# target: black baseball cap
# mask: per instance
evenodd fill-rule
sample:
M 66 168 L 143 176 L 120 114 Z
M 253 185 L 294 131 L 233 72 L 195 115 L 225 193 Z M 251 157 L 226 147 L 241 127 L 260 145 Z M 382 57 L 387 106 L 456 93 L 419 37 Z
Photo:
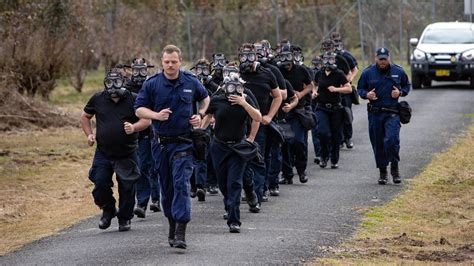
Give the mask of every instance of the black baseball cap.
M 389 57 L 390 55 L 390 51 L 386 48 L 382 47 L 382 48 L 377 49 L 376 54 L 377 58 L 381 59 L 385 59 Z

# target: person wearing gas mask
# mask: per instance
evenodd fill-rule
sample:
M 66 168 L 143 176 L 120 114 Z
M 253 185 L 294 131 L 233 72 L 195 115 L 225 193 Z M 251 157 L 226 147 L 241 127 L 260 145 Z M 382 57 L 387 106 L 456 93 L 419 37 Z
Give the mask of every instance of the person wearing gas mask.
M 290 139 L 291 124 L 288 123 L 286 119 L 288 113 L 298 105 L 298 99 L 295 94 L 295 92 L 291 84 L 288 80 L 285 80 L 288 98 L 283 101 L 279 110 L 272 123 L 278 126 L 278 130 L 282 133 L 282 137 L 278 136 L 279 133 L 271 129 L 269 134 L 270 136 L 269 141 L 271 142 L 269 154 L 269 162 L 267 174 L 268 183 L 270 196 L 280 196 L 279 183 L 279 176 L 283 166 L 283 155 L 282 150 L 283 146 Z M 284 150 L 288 153 L 288 147 Z M 284 158 L 288 159 L 289 155 Z
M 208 176 L 212 180 L 216 180 L 215 174 L 213 170 L 211 157 L 209 148 L 204 160 L 198 160 L 195 162 L 196 166 L 194 170 L 193 176 L 191 178 L 191 197 L 197 196 L 198 201 L 205 201 L 206 193 L 206 186 L 208 182 Z M 218 85 L 213 82 L 213 78 L 211 75 L 211 68 L 210 64 L 208 60 L 203 58 L 197 61 L 194 67 L 190 68 L 193 70 L 197 77 L 207 90 L 209 95 L 211 95 L 215 93 L 218 87 Z M 206 129 L 211 136 L 211 129 L 210 127 Z M 217 188 L 212 187 L 213 192 L 217 192 Z
M 246 201 L 249 206 L 249 210 L 257 210 L 258 200 L 257 196 L 254 190 L 253 174 L 244 175 L 243 184 L 243 188 L 244 194 L 242 197 L 242 201 Z M 223 82 L 229 81 L 231 76 L 240 75 L 239 69 L 238 65 L 232 62 L 224 66 L 222 70 Z M 258 131 L 260 126 L 260 121 L 250 121 L 248 120 L 246 125 L 247 131 L 248 141 L 253 142 Z M 248 88 L 244 87 L 244 93 L 247 97 L 251 97 L 253 102 L 258 103 L 257 100 L 253 94 Z M 220 88 L 214 95 L 224 94 L 223 86 L 220 86 Z M 227 211 L 224 215 L 224 219 L 228 219 L 228 214 Z M 211 123 L 213 123 L 213 119 L 211 119 Z
M 273 141 L 272 130 L 269 130 L 267 136 L 267 142 L 266 149 L 264 152 L 265 161 L 267 173 L 264 187 L 263 202 L 268 201 L 269 182 L 269 172 L 275 172 L 282 167 L 278 165 L 278 162 L 270 162 L 273 160 L 278 160 L 275 153 L 273 157 L 271 154 L 272 148 L 275 152 L 280 149 L 281 143 Z M 269 50 L 265 48 L 261 42 L 255 42 L 254 45 L 258 60 L 260 62 L 260 66 L 269 69 L 275 76 L 282 95 L 282 101 L 285 101 L 287 97 L 287 93 L 286 82 L 278 67 L 270 63 L 267 52 Z M 272 185 L 271 189 L 270 194 L 274 196 L 279 196 L 278 188 Z
M 203 120 L 202 127 L 207 128 L 212 116 L 215 121 L 215 136 L 211 145 L 211 151 L 214 157 L 213 161 L 218 181 L 219 187 L 224 197 L 224 204 L 226 212 L 227 223 L 231 233 L 240 233 L 240 196 L 242 192 L 244 172 L 247 160 L 251 160 L 253 158 L 245 158 L 248 154 L 245 153 L 246 149 L 240 154 L 239 146 L 250 147 L 255 147 L 254 155 L 255 157 L 257 147 L 246 138 L 247 128 L 247 124 L 250 119 L 259 123 L 262 117 L 257 105 L 256 99 L 243 92 L 252 93 L 244 89 L 243 82 L 237 73 L 232 73 L 225 77 L 219 92 L 212 97 L 209 107 L 206 112 L 207 116 Z
M 211 71 L 212 77 L 210 84 L 212 84 L 215 90 L 211 93 L 215 93 L 219 86 L 223 81 L 223 68 L 227 65 L 228 61 L 223 53 L 216 53 L 212 55 Z M 207 183 L 208 191 L 210 195 L 217 195 L 218 191 L 217 178 L 214 171 L 212 160 L 212 156 L 210 151 L 207 158 L 207 169 L 208 167 Z M 213 129 L 211 125 L 211 139 L 213 136 Z
M 341 94 L 347 93 L 351 93 L 352 89 L 346 76 L 343 72 L 339 70 L 336 64 L 336 54 L 332 52 L 326 52 L 323 56 L 323 70 L 319 72 L 315 79 L 315 84 L 317 84 L 318 97 L 318 101 L 316 109 L 316 115 L 319 121 L 318 130 L 319 137 L 321 148 L 321 157 L 320 168 L 326 168 L 329 158 L 331 161 L 331 168 L 336 169 L 338 168 L 341 133 L 343 114 L 343 107 L 341 103 Z
M 286 83 L 284 78 L 280 70 L 277 66 L 270 63 L 268 56 L 268 49 L 265 48 L 261 42 L 256 42 L 255 44 L 254 42 L 254 47 L 257 54 L 258 62 L 260 62 L 260 66 L 269 69 L 275 76 L 282 95 L 282 100 L 285 100 L 287 95 L 286 88 Z
M 345 114 L 343 122 L 342 135 L 342 141 L 341 145 L 345 143 L 345 144 L 348 149 L 352 149 L 354 145 L 352 141 L 353 130 L 352 125 L 353 117 L 352 106 L 352 102 L 353 98 L 352 94 L 344 94 L 342 97 L 342 104 L 345 109 Z M 352 81 L 358 73 L 358 65 L 357 61 L 353 55 L 348 51 L 343 48 L 342 38 L 338 32 L 332 32 L 331 37 L 335 45 L 335 49 L 336 53 L 343 56 L 346 60 L 348 64 L 350 69 L 350 73 L 347 77 L 349 81 L 352 85 Z
M 136 193 L 137 205 L 134 210 L 134 214 L 139 218 L 146 218 L 146 210 L 151 196 L 150 211 L 157 212 L 161 211 L 160 202 L 160 190 L 158 177 L 153 166 L 153 160 L 151 150 L 151 138 L 153 137 L 151 127 L 149 127 L 139 133 L 138 142 L 138 150 L 140 177 L 136 184 Z M 124 64 L 124 67 L 132 69 L 130 79 L 125 83 L 124 87 L 134 94 L 138 93 L 147 77 L 148 72 L 148 68 L 155 67 L 147 64 L 145 58 L 134 58 L 130 66 Z
M 370 100 L 367 106 L 368 113 L 369 131 L 369 135 L 375 158 L 376 166 L 379 170 L 380 174 L 378 184 L 383 185 L 387 184 L 388 178 L 387 167 L 390 162 L 390 170 L 394 183 L 398 184 L 402 182 L 399 171 L 400 129 L 400 117 L 398 109 L 398 105 L 399 97 L 407 96 L 410 90 L 411 85 L 407 75 L 401 66 L 391 63 L 389 50 L 386 48 L 380 48 L 376 50 L 375 63 L 367 67 L 362 73 L 357 86 L 358 92 L 361 98 Z
M 228 63 L 228 61 L 223 53 L 216 53 L 212 55 L 211 71 L 212 69 L 212 80 L 215 84 L 219 85 L 222 84 L 223 80 L 223 69 Z
M 293 166 L 295 167 L 301 183 L 306 183 L 308 179 L 306 171 L 307 163 L 307 138 L 309 127 L 303 122 L 301 117 L 297 112 L 304 112 L 311 116 L 310 118 L 315 122 L 310 108 L 311 94 L 313 88 L 311 74 L 303 67 L 294 63 L 294 56 L 292 46 L 285 43 L 280 46 L 280 52 L 278 55 L 280 69 L 284 77 L 289 81 L 293 88 L 298 99 L 298 105 L 292 110 L 288 114 L 286 119 L 291 126 L 294 133 L 294 137 L 283 144 L 282 155 L 283 155 L 282 176 L 281 184 L 292 184 L 293 172 Z
M 342 71 L 346 76 L 346 77 L 349 81 L 350 73 L 350 68 L 349 64 L 345 58 L 341 55 L 337 53 L 336 52 L 336 49 L 334 41 L 330 39 L 325 39 L 321 44 L 321 48 L 320 50 L 322 54 L 321 59 L 326 52 L 327 52 L 336 53 L 336 58 L 335 59 L 337 68 Z
M 193 73 L 180 70 L 182 59 L 181 49 L 173 45 L 168 45 L 163 48 L 161 55 L 161 60 L 163 71 L 147 79 L 139 93 L 135 103 L 137 117 L 152 119 L 155 136 L 152 142 L 153 157 L 159 174 L 161 189 L 161 201 L 164 214 L 168 219 L 169 225 L 168 242 L 171 247 L 186 249 L 187 245 L 185 238 L 187 225 L 191 218 L 190 178 L 194 169 L 193 136 L 193 128 L 201 125 L 201 119 L 209 103 L 209 97 L 207 91 Z M 194 108 L 197 104 L 199 113 L 195 114 Z
M 301 47 L 297 45 L 292 45 L 292 50 L 294 59 L 294 63 L 295 65 L 299 65 L 303 67 L 307 70 L 311 77 L 313 77 L 315 73 L 314 74 L 313 69 L 308 66 L 307 67 L 304 63 L 304 59 L 303 52 Z
M 275 66 L 277 66 L 277 63 L 275 57 L 275 51 L 273 50 L 269 41 L 264 39 L 265 40 L 261 40 L 260 42 L 262 45 L 264 52 L 265 53 L 267 58 L 267 62 Z
M 259 152 L 262 158 L 267 146 L 266 140 L 267 136 L 268 126 L 278 111 L 282 101 L 282 96 L 275 77 L 271 71 L 260 66 L 255 49 L 254 45 L 250 43 L 244 43 L 239 50 L 239 59 L 240 63 L 239 67 L 242 79 L 246 82 L 244 86 L 248 88 L 253 93 L 257 100 L 262 116 L 262 120 L 258 130 L 256 136 L 252 136 L 258 144 L 259 148 Z M 247 164 L 246 174 L 244 178 L 248 179 L 253 175 L 254 189 L 258 199 L 258 205 L 254 208 L 250 208 L 250 212 L 259 212 L 263 200 L 264 190 L 264 185 L 266 178 L 266 168 L 264 160 L 257 163 L 254 159 Z M 250 193 L 245 189 L 246 194 Z
M 312 135 L 312 139 L 315 156 L 314 161 L 314 163 L 319 165 L 320 161 L 320 153 L 321 149 L 318 134 L 318 126 L 317 124 L 311 129 Z M 317 74 L 319 76 L 318 72 L 323 70 L 322 69 L 322 61 L 321 57 L 316 55 L 317 56 L 314 56 L 311 62 L 313 67 L 312 70 L 314 74 L 313 79 L 313 83 Z M 317 102 L 318 100 L 316 86 L 314 86 L 312 96 L 311 107 L 314 113 L 316 112 Z
M 135 96 L 123 87 L 123 77 L 117 69 L 111 69 L 107 74 L 104 80 L 104 90 L 93 95 L 84 108 L 80 118 L 82 128 L 87 138 L 88 145 L 92 147 L 97 140 L 97 145 L 91 168 L 89 172 L 89 179 L 95 184 L 92 193 L 95 203 L 103 212 L 99 222 L 99 229 L 106 229 L 111 225 L 111 221 L 114 217 L 118 216 L 119 231 L 130 231 L 135 201 L 135 183 L 140 177 L 137 152 L 138 132 L 150 126 L 151 121 L 148 119 L 138 118 L 135 114 L 133 106 Z M 112 192 L 113 182 L 112 176 L 115 172 L 118 186 L 119 199 L 118 212 L 116 208 L 116 201 Z M 96 116 L 96 135 L 92 131 L 91 119 Z

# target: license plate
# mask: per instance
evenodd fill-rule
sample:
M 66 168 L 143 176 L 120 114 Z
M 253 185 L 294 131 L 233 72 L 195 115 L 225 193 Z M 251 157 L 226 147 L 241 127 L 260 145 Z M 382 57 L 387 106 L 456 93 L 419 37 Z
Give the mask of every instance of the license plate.
M 448 76 L 450 75 L 450 71 L 448 70 L 436 70 L 435 73 L 436 76 Z

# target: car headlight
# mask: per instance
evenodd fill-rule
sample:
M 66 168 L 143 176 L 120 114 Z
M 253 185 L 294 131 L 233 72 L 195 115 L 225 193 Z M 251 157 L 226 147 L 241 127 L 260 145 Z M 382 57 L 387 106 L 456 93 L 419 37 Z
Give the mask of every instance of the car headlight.
M 426 54 L 422 51 L 418 49 L 415 49 L 413 52 L 414 59 L 418 61 L 424 60 L 428 59 L 426 57 Z
M 463 60 L 471 61 L 474 60 L 474 49 L 473 49 L 463 52 L 461 56 Z

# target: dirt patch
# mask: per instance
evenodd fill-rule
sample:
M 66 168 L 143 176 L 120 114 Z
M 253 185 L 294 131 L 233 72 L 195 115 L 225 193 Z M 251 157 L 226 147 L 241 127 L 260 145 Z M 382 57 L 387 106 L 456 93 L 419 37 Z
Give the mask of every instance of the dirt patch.
M 421 251 L 415 257 L 416 260 L 424 261 L 445 262 L 462 262 L 472 260 L 470 259 L 474 259 L 469 255 L 457 252 L 443 251 L 433 251 L 429 252 Z
M 32 129 L 56 127 L 73 126 L 79 126 L 78 119 L 78 114 L 74 114 L 67 112 L 63 112 L 59 109 L 51 106 L 41 100 L 35 99 L 31 99 L 20 94 L 14 89 L 7 89 L 5 83 L 0 80 L 0 131 L 4 131 Z
M 407 245 L 410 246 L 414 246 L 421 247 L 425 246 L 425 243 L 424 242 L 420 240 L 416 240 L 412 238 L 408 237 L 406 233 L 403 233 L 403 234 L 397 237 L 383 239 L 382 241 L 386 242 L 391 243 L 394 245 L 403 246 Z

